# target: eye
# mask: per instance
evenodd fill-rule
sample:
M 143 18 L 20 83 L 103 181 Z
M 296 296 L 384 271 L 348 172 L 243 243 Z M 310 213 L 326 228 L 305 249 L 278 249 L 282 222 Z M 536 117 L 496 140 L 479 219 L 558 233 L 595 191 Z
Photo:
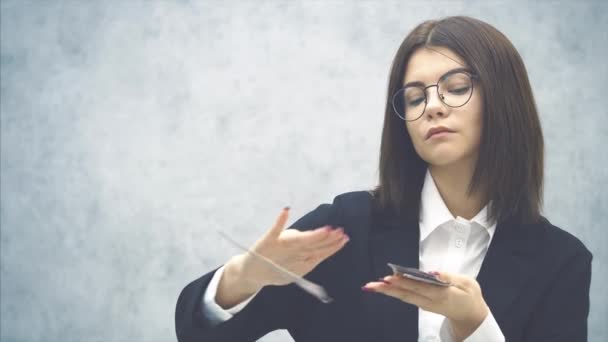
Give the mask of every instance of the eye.
M 423 102 L 424 100 L 424 98 L 420 97 L 412 100 L 408 100 L 407 103 L 408 106 L 416 106 Z
M 453 89 L 451 89 L 448 91 L 452 94 L 461 95 L 467 94 L 470 90 L 470 87 L 468 86 L 464 86 L 466 87 L 461 87 Z

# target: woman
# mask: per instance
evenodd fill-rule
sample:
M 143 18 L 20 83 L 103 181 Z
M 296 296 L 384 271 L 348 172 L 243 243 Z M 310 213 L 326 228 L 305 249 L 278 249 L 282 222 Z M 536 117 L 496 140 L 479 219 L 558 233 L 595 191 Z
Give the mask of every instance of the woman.
M 235 256 L 221 267 L 188 284 L 179 295 L 175 316 L 178 341 L 253 341 L 273 330 L 286 328 L 296 341 L 586 341 L 592 254 L 577 238 L 557 227 L 541 215 L 543 180 L 543 135 L 529 82 L 522 59 L 507 38 L 493 27 L 475 18 L 459 16 L 421 23 L 405 39 L 398 50 L 391 69 L 381 146 L 379 185 L 372 191 L 355 191 L 336 196 L 331 204 L 322 204 L 295 222 L 289 229 L 283 230 L 289 210 L 285 208 L 275 224 L 251 249 L 287 269 L 325 287 L 335 300 L 329 304 L 321 303 L 249 253 Z M 424 283 L 392 274 L 386 263 L 418 268 L 452 284 L 447 287 Z

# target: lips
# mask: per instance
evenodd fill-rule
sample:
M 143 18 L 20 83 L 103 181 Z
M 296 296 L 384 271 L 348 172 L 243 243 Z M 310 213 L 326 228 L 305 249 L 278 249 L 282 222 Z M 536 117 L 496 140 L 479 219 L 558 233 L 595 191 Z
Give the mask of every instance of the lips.
M 446 132 L 454 132 L 454 131 L 444 126 L 437 126 L 428 130 L 425 139 L 428 139 L 433 135 L 437 133 Z

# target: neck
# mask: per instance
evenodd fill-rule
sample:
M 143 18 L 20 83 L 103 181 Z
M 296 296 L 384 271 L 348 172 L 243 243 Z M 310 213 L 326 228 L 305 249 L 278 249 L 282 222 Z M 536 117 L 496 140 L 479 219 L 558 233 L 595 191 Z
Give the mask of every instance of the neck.
M 468 195 L 467 190 L 472 178 L 474 167 L 471 162 L 451 165 L 441 166 L 429 165 L 429 169 L 438 190 L 450 213 L 455 217 L 459 216 L 469 220 L 479 213 L 484 206 L 483 195 L 480 190 Z

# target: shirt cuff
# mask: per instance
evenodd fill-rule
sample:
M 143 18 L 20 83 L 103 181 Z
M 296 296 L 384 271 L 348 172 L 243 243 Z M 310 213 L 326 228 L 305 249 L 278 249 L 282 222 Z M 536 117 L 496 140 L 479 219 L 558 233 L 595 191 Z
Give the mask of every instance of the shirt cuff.
M 469 336 L 462 342 L 504 342 L 505 338 L 491 311 L 490 311 L 484 320 L 476 330 Z M 445 318 L 440 329 L 440 337 L 442 342 L 452 342 L 454 339 L 449 321 L 449 319 Z
M 216 302 L 215 298 L 220 280 L 224 270 L 224 266 L 221 266 L 215 273 L 207 287 L 203 296 L 202 310 L 205 317 L 209 320 L 212 325 L 217 325 L 232 318 L 237 313 L 241 311 L 259 292 L 259 290 L 242 302 L 228 309 L 224 309 Z

